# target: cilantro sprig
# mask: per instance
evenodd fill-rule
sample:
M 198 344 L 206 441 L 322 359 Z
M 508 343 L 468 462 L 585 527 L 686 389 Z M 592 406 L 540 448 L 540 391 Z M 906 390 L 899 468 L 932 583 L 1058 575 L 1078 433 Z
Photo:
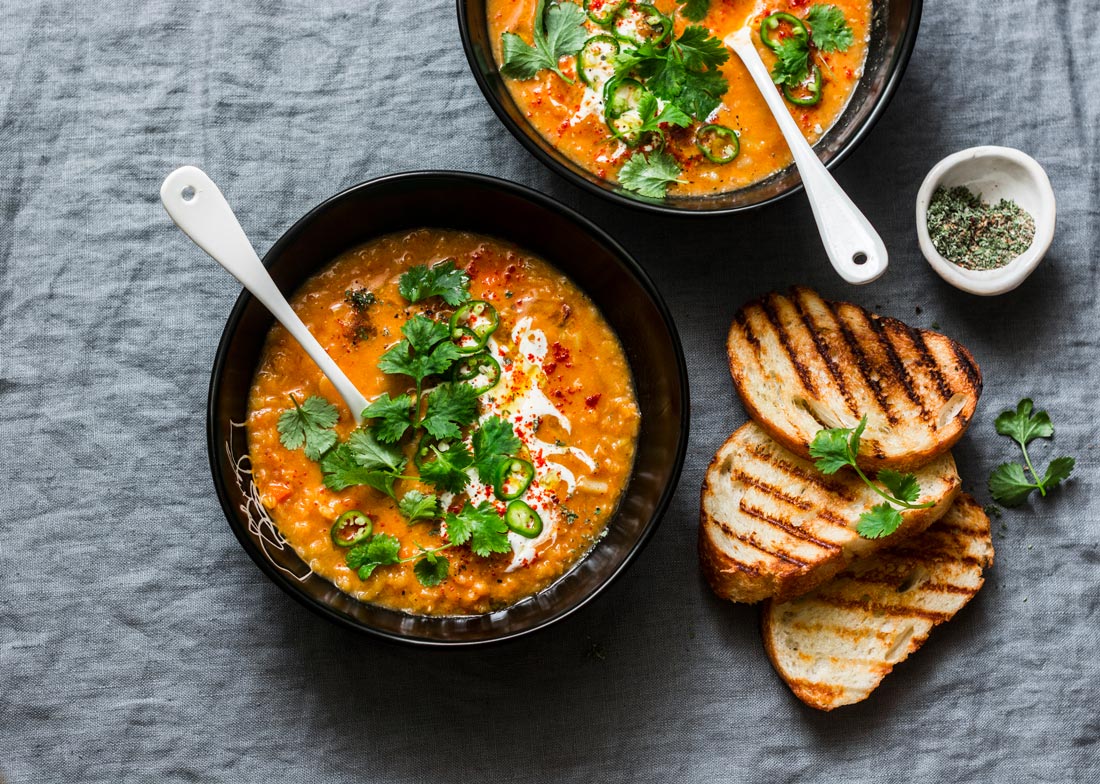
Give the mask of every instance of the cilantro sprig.
M 812 55 L 811 46 L 822 52 L 845 51 L 854 43 L 854 33 L 842 10 L 834 5 L 815 4 L 808 10 L 805 20 L 809 26 L 809 39 L 796 35 L 780 39 L 774 49 L 776 60 L 771 72 L 774 84 L 791 88 L 799 86 L 809 78 L 811 71 Z
M 899 509 L 913 510 L 931 508 L 936 502 L 916 503 L 921 493 L 919 484 L 914 474 L 885 469 L 878 472 L 876 478 L 885 490 L 870 479 L 859 467 L 856 459 L 862 434 L 868 422 L 865 415 L 855 428 L 838 428 L 821 430 L 815 436 L 810 446 L 810 454 L 815 460 L 815 466 L 824 474 L 830 475 L 846 467 L 852 468 L 868 487 L 885 500 L 860 516 L 856 529 L 860 536 L 871 539 L 881 538 L 895 532 L 904 523 Z
M 679 0 L 681 6 L 680 11 L 687 18 L 693 21 L 702 21 L 706 16 L 710 9 L 710 0 Z
M 529 44 L 518 34 L 505 31 L 502 35 L 503 63 L 500 70 L 506 76 L 523 80 L 534 78 L 540 70 L 549 69 L 570 85 L 575 82 L 561 71 L 559 63 L 562 57 L 577 54 L 587 38 L 587 31 L 585 27 L 586 13 L 579 5 L 571 2 L 551 2 L 547 8 L 546 0 L 539 0 L 536 7 L 533 32 L 534 45 Z
M 288 450 L 301 448 L 308 459 L 316 461 L 337 442 L 337 436 L 333 429 L 339 417 L 337 408 L 322 397 L 310 396 L 300 404 L 292 394 L 290 398 L 294 408 L 285 410 L 280 416 L 277 423 L 277 429 L 280 435 L 280 441 Z
M 368 486 L 392 498 L 408 525 L 437 521 L 445 528 L 448 542 L 434 549 L 417 545 L 417 553 L 401 559 L 401 542 L 391 534 L 379 532 L 346 552 L 346 564 L 366 580 L 377 568 L 414 561 L 413 573 L 424 586 L 437 585 L 449 575 L 449 560 L 440 552 L 463 545 L 480 557 L 511 551 L 507 525 L 492 503 L 466 504 L 459 512 L 445 512 L 438 493 L 460 494 L 466 489 L 474 470 L 484 484 L 493 484 L 501 462 L 515 456 L 522 446 L 509 421 L 490 415 L 478 426 L 478 392 L 470 383 L 444 379 L 460 355 L 446 322 L 415 313 L 401 327 L 402 338 L 382 355 L 377 366 L 386 374 L 411 378 L 415 391 L 394 395 L 385 392 L 367 406 L 362 415 L 370 423 L 353 431 L 344 443 L 338 441 L 334 428 L 338 418 L 337 408 L 318 396 L 300 403 L 291 396 L 292 408 L 283 412 L 279 421 L 280 439 L 288 449 L 303 447 L 307 457 L 319 463 L 325 486 L 336 492 L 355 486 Z M 469 275 L 450 260 L 431 266 L 414 266 L 399 278 L 398 290 L 411 304 L 437 296 L 452 306 L 470 301 Z M 398 482 L 413 481 L 435 488 L 434 493 L 412 488 L 397 496 Z M 416 474 L 409 474 L 408 445 L 417 450 Z
M 1054 428 L 1046 410 L 1035 411 L 1032 399 L 1026 398 L 1019 401 L 1015 411 L 1005 410 L 994 420 L 997 433 L 1010 437 L 1021 449 L 1026 467 L 1016 462 L 1004 463 L 992 472 L 988 485 L 994 500 L 1005 506 L 1011 507 L 1023 504 L 1034 490 L 1038 490 L 1042 497 L 1069 477 L 1075 466 L 1075 459 L 1067 456 L 1053 458 L 1042 476 L 1034 469 L 1027 445 L 1037 438 L 1053 438 Z
M 643 196 L 651 198 L 662 198 L 666 195 L 668 186 L 673 183 L 684 182 L 680 179 L 681 169 L 675 158 L 666 151 L 661 150 L 648 154 L 638 151 L 622 165 L 618 174 L 619 183 L 624 188 L 638 193 Z

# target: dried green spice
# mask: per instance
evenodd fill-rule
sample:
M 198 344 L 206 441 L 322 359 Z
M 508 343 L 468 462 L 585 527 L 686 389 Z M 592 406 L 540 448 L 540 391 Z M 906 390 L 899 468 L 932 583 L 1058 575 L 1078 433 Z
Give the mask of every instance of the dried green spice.
M 927 225 L 930 237 L 937 251 L 949 261 L 963 268 L 973 270 L 988 270 L 1002 267 L 1026 251 L 1031 244 L 1035 233 L 1035 222 L 1033 216 L 1011 200 L 1003 199 L 992 206 L 963 186 L 936 189 L 928 206 Z

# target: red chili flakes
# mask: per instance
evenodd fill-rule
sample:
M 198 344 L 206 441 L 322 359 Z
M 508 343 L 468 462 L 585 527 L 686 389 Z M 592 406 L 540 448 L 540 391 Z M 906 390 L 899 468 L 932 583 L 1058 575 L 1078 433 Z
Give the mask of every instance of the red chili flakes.
M 555 342 L 551 348 L 551 361 L 544 363 L 543 367 L 546 374 L 550 375 L 556 370 L 558 365 L 562 364 L 566 367 L 572 367 L 570 351 L 559 343 Z
M 597 393 L 585 398 L 585 404 L 587 408 L 592 409 L 598 404 L 602 396 L 602 393 Z

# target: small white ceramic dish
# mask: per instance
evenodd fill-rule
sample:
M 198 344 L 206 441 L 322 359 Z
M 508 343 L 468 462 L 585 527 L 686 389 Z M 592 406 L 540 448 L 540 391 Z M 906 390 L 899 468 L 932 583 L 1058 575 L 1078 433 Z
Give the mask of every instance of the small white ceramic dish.
M 996 146 L 979 146 L 960 151 L 945 158 L 932 168 L 922 184 L 916 200 L 916 222 L 920 247 L 929 264 L 946 281 L 957 288 L 977 295 L 990 296 L 1008 292 L 1020 285 L 1036 267 L 1049 249 L 1054 233 L 1056 209 L 1054 194 L 1048 177 L 1043 169 L 1033 158 L 1016 149 Z M 927 226 L 927 208 L 934 192 L 939 186 L 948 187 L 965 186 L 988 203 L 995 203 L 1001 199 L 1010 199 L 1032 215 L 1035 221 L 1035 236 L 1028 250 L 1001 268 L 990 270 L 967 270 L 948 261 L 937 251 L 930 238 Z

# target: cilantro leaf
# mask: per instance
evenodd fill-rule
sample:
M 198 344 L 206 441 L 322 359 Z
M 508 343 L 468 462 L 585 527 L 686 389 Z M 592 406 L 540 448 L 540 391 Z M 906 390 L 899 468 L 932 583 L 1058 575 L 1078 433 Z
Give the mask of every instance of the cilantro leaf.
M 428 396 L 425 414 L 421 424 L 436 439 L 458 439 L 461 434 L 460 428 L 473 422 L 477 416 L 477 406 L 478 392 L 469 384 L 447 382 L 435 387 Z
M 660 131 L 660 125 L 665 123 L 681 127 L 688 127 L 692 122 L 691 118 L 673 103 L 667 103 L 658 115 L 657 111 L 658 103 L 657 98 L 651 93 L 645 92 L 639 101 L 637 109 L 641 122 L 634 132 L 641 134 Z
M 500 461 L 517 453 L 523 444 L 515 435 L 512 424 L 506 420 L 496 416 L 492 416 L 485 419 L 472 437 L 475 466 L 481 482 L 489 485 L 495 480 L 497 467 Z
M 577 54 L 587 38 L 587 31 L 585 26 L 586 14 L 580 6 L 571 2 L 551 3 L 547 9 L 545 0 L 539 0 L 535 13 L 533 36 L 534 45 L 527 44 L 520 36 L 512 32 L 502 33 L 502 45 L 503 63 L 500 69 L 505 76 L 522 80 L 530 79 L 543 69 L 550 69 L 566 82 L 572 84 L 573 80 L 565 76 L 560 69 L 559 63 L 560 57 Z
M 448 450 L 441 450 L 435 446 L 431 447 L 433 459 L 420 463 L 420 478 L 443 492 L 461 493 L 470 481 L 466 471 L 473 463 L 473 457 L 465 444 L 460 441 L 454 441 Z
M 405 323 L 401 328 L 402 333 L 408 341 L 413 351 L 419 354 L 428 354 L 435 345 L 449 337 L 450 332 L 446 324 L 429 318 L 421 314 L 416 314 Z
M 1023 467 L 1018 463 L 1004 463 L 993 471 L 988 482 L 989 489 L 994 500 L 1003 505 L 1009 507 L 1017 506 L 1023 503 L 1034 489 L 1038 489 L 1038 485 L 1028 481 Z
M 356 460 L 348 444 L 344 443 L 337 446 L 323 456 L 320 465 L 325 486 L 334 491 L 340 491 L 352 486 L 363 485 L 371 487 L 392 497 L 394 493 L 393 487 L 396 477 L 393 472 L 363 467 Z
M 810 455 L 815 461 L 816 468 L 824 474 L 831 475 L 846 466 L 852 465 L 853 461 L 849 452 L 849 440 L 852 430 L 847 428 L 833 428 L 818 431 L 811 443 L 809 449 Z
M 680 10 L 683 16 L 693 21 L 700 21 L 705 18 L 710 8 L 710 0 L 682 0 Z
M 1075 466 L 1075 459 L 1071 457 L 1058 457 L 1051 461 L 1043 478 L 1042 483 L 1043 487 L 1048 490 L 1056 486 L 1069 477 Z
M 841 9 L 834 5 L 822 5 L 818 4 L 810 8 L 805 20 L 810 26 L 811 37 L 815 46 L 823 52 L 844 51 L 848 49 L 854 41 L 854 34 Z
M 856 529 L 860 536 L 869 539 L 875 539 L 887 536 L 893 533 L 901 526 L 903 519 L 899 511 L 886 502 L 874 506 L 870 511 L 860 516 Z
M 406 492 L 398 503 L 398 509 L 410 524 L 418 521 L 435 519 L 439 514 L 439 500 L 437 496 L 424 493 L 414 489 Z
M 809 58 L 810 51 L 808 43 L 804 39 L 793 36 L 779 40 L 775 53 L 777 58 L 771 72 L 773 82 L 778 85 L 786 85 L 790 87 L 796 87 L 806 80 L 810 73 Z
M 1033 413 L 1033 400 L 1024 397 L 1018 404 L 1016 412 L 1004 411 L 995 419 L 995 428 L 998 433 L 1012 438 L 1023 447 L 1036 438 L 1049 438 L 1054 436 L 1054 429 L 1046 410 Z
M 440 296 L 448 305 L 457 306 L 469 300 L 471 295 L 468 290 L 469 276 L 466 272 L 457 268 L 455 259 L 448 259 L 430 267 L 423 265 L 413 266 L 399 278 L 399 293 L 410 302 L 415 303 L 432 296 Z
M 689 70 L 716 69 L 727 61 L 730 56 L 729 50 L 720 39 L 713 36 L 707 27 L 700 25 L 693 25 L 687 27 L 680 36 L 673 44 L 679 51 L 685 66 Z
M 410 395 L 404 394 L 392 399 L 388 393 L 384 393 L 367 407 L 362 414 L 364 418 L 371 418 L 376 420 L 371 427 L 371 432 L 378 441 L 385 443 L 393 443 L 399 440 L 406 431 L 412 424 L 412 412 L 413 400 Z
M 662 149 L 647 156 L 641 152 L 635 152 L 620 169 L 618 175 L 619 183 L 624 189 L 636 192 L 643 196 L 651 198 L 664 198 L 670 183 L 680 182 L 679 177 L 681 171 L 676 159 Z
M 397 448 L 380 443 L 368 430 L 358 429 L 351 434 L 347 443 L 351 453 L 358 465 L 366 469 L 388 471 L 399 473 L 406 466 L 407 460 Z
M 297 449 L 304 446 L 303 452 L 308 459 L 316 461 L 336 443 L 337 438 L 333 428 L 339 417 L 337 408 L 322 397 L 310 395 L 301 405 L 292 394 L 289 398 L 295 407 L 283 412 L 278 419 L 277 426 L 281 442 L 287 449 Z
M 384 533 L 375 535 L 368 540 L 353 547 L 347 552 L 345 559 L 349 568 L 357 571 L 360 579 L 365 580 L 371 575 L 377 566 L 392 565 L 400 562 L 399 554 L 400 542 L 396 537 Z
M 439 343 L 429 354 L 416 353 L 409 340 L 403 339 L 383 354 L 378 363 L 379 369 L 388 374 L 397 374 L 410 376 L 419 383 L 429 376 L 444 374 L 461 355 L 456 346 L 449 341 Z
M 449 562 L 446 557 L 432 553 L 428 553 L 414 563 L 414 573 L 421 585 L 428 587 L 433 587 L 440 584 L 448 576 L 449 568 Z
M 898 499 L 907 503 L 915 503 L 920 496 L 920 487 L 916 476 L 911 473 L 902 473 L 888 469 L 883 469 L 877 473 L 877 479 Z
M 491 502 L 486 501 L 476 506 L 467 503 L 459 514 L 448 513 L 445 519 L 448 540 L 457 545 L 469 544 L 471 550 L 479 556 L 486 557 L 495 552 L 499 553 L 510 552 L 511 547 L 507 534 L 508 528 L 503 519 L 497 512 Z

